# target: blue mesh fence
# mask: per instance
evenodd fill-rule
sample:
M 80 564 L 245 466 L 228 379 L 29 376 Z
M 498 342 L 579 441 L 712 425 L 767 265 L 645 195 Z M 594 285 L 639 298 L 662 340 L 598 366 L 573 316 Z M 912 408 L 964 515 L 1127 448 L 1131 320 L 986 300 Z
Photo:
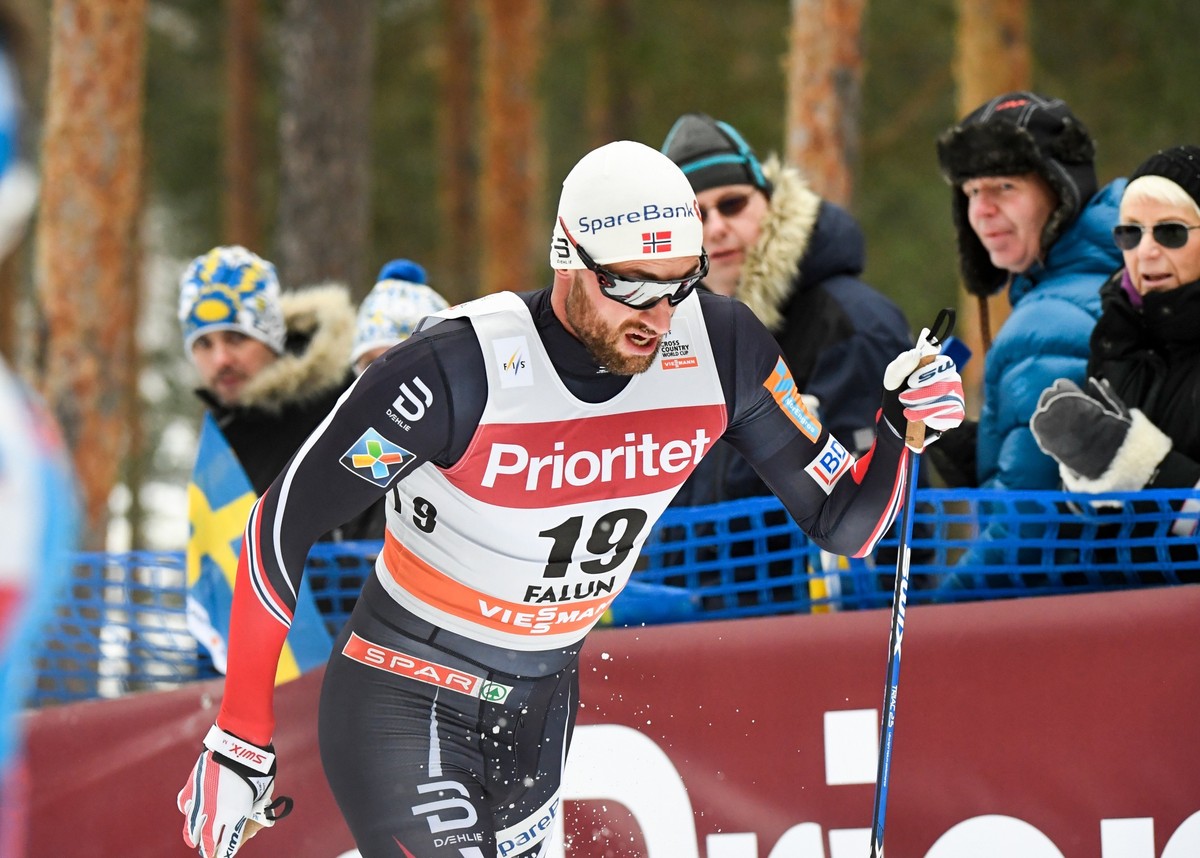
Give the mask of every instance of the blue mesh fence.
M 1096 509 L 1093 497 L 1060 493 L 921 490 L 916 496 L 909 603 L 950 602 L 1200 582 L 1200 556 L 1196 534 L 1200 511 L 1200 492 L 1154 491 L 1102 496 L 1117 505 Z M 889 533 L 871 558 L 860 560 L 828 555 L 804 536 L 774 498 L 757 498 L 704 507 L 667 510 L 648 540 L 628 589 L 616 600 L 606 623 L 630 625 L 881 607 L 891 604 L 897 539 Z M 33 706 L 169 687 L 216 674 L 186 629 L 183 552 L 121 554 L 77 554 L 72 581 L 64 588 L 36 656 L 38 679 Z M 319 543 L 309 556 L 307 571 L 319 608 L 333 634 L 345 623 L 366 575 L 371 574 L 379 543 Z

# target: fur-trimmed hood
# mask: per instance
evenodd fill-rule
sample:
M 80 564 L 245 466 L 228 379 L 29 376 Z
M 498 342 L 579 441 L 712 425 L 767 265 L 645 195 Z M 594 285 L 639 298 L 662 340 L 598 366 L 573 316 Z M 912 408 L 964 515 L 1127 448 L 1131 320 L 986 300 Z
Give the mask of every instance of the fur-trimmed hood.
M 758 242 L 748 253 L 736 295 L 774 333 L 783 327 L 787 307 L 797 290 L 811 288 L 835 274 L 860 275 L 864 267 L 865 245 L 861 231 L 848 213 L 822 200 L 813 190 L 797 168 L 783 165 L 777 156 L 770 156 L 762 169 L 774 188 Z M 815 244 L 813 237 L 819 231 L 824 238 Z
M 286 330 L 285 351 L 279 358 L 247 383 L 243 389 L 239 408 L 278 412 L 286 405 L 319 398 L 333 388 L 344 385 L 349 369 L 349 359 L 354 336 L 355 312 L 346 286 L 329 283 L 283 293 L 281 300 Z

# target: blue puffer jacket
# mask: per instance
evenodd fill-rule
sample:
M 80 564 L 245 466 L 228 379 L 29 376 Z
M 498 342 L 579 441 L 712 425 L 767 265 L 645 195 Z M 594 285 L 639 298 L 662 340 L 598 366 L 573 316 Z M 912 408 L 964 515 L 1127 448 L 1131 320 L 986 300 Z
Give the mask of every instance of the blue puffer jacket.
M 984 403 L 980 415 L 977 448 L 977 471 L 980 487 L 1023 489 L 1057 489 L 1061 483 L 1056 462 L 1039 449 L 1028 425 L 1041 392 L 1059 378 L 1070 378 L 1081 384 L 1085 383 L 1090 334 L 1101 312 L 1099 290 L 1109 276 L 1122 265 L 1122 256 L 1112 240 L 1111 229 L 1118 219 L 1119 205 L 1126 181 L 1120 178 L 1100 190 L 1050 250 L 1046 262 L 1015 278 L 1009 292 L 1013 309 L 989 349 L 984 368 Z

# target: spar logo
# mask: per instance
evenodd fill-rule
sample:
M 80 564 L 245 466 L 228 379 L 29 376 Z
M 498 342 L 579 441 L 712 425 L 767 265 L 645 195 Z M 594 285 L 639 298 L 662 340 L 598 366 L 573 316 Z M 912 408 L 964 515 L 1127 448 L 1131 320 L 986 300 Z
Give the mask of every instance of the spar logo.
M 465 492 L 486 503 L 516 508 L 530 508 L 652 494 L 680 486 L 724 429 L 724 407 L 716 404 L 584 418 L 544 423 L 489 424 L 481 425 L 471 454 L 446 477 Z
M 513 690 L 511 686 L 487 680 L 482 677 L 371 642 L 352 632 L 343 649 L 343 655 L 358 662 L 396 675 L 405 677 L 450 691 L 492 702 L 503 702 Z

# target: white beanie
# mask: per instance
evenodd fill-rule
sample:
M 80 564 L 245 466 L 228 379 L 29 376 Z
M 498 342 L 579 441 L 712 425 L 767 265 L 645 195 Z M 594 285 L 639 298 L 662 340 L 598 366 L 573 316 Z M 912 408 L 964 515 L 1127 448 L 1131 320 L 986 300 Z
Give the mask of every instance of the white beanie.
M 413 333 L 418 322 L 426 316 L 447 308 L 449 303 L 431 287 L 424 285 L 425 271 L 414 263 L 410 263 L 412 270 L 404 273 L 404 280 L 398 276 L 385 276 L 396 273 L 386 267 L 380 275 L 387 277 L 377 282 L 358 308 L 355 336 L 350 363 L 354 364 L 367 352 L 380 347 L 389 347 L 405 339 Z
M 703 229 L 694 192 L 685 174 L 664 154 L 639 142 L 616 141 L 594 150 L 583 157 L 565 178 L 551 243 L 550 265 L 558 270 L 586 268 L 573 247 L 578 243 L 597 265 L 642 259 L 699 256 L 702 251 Z

